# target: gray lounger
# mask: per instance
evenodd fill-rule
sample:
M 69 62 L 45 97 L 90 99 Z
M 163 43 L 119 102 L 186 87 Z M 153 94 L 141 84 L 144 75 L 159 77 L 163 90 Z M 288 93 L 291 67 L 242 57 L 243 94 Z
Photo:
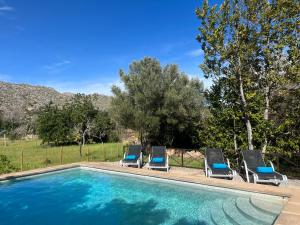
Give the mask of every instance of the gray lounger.
M 142 150 L 142 146 L 140 145 L 132 145 L 128 147 L 128 151 L 125 153 L 124 154 L 124 158 L 120 161 L 120 165 L 123 166 L 136 166 L 139 168 L 143 167 L 142 166 L 143 160 Z
M 147 168 L 150 169 L 166 169 L 167 173 L 169 170 L 169 159 L 166 151 L 166 147 L 164 146 L 152 146 L 151 150 L 151 154 L 149 156 L 149 160 L 147 164 Z M 162 161 L 156 161 L 156 159 L 162 159 Z
M 227 162 L 225 162 L 223 153 L 221 149 L 215 148 L 207 148 L 205 151 L 205 159 L 204 157 L 205 163 L 205 172 L 206 176 L 210 178 L 210 177 L 225 178 L 233 179 L 236 175 L 237 174 L 235 170 L 231 169 L 229 160 L 227 158 Z M 225 168 L 217 168 L 213 167 L 217 164 L 223 164 Z
M 266 167 L 261 151 L 253 150 L 245 150 L 243 151 L 242 152 L 243 160 L 242 167 L 245 171 L 247 182 L 250 182 L 250 177 L 252 174 L 253 182 L 256 183 L 271 183 L 277 185 L 281 183 L 287 184 L 288 182 L 287 176 L 279 173 L 275 171 L 275 169 L 273 164 L 270 160 L 270 165 L 273 169 L 273 172 L 264 173 L 260 172 L 257 172 L 257 168 L 260 167 Z

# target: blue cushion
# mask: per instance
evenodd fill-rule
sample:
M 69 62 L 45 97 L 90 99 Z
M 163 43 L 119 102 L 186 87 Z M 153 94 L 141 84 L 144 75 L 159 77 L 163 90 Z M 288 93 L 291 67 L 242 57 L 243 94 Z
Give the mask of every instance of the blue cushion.
M 257 167 L 256 170 L 256 172 L 261 173 L 273 173 L 274 171 L 272 167 Z
M 124 158 L 127 160 L 132 160 L 136 159 L 136 155 L 128 155 Z
M 152 162 L 157 163 L 162 163 L 164 160 L 164 158 L 160 157 L 155 157 L 151 159 Z
M 221 163 L 213 163 L 212 166 L 214 169 L 224 169 L 228 168 L 227 164 Z

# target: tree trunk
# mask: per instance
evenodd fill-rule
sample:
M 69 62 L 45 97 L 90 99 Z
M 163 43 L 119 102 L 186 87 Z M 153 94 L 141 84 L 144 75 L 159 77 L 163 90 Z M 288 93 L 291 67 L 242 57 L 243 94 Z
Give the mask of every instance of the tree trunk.
M 143 131 L 140 131 L 140 140 L 142 147 L 144 145 L 143 140 Z
M 83 144 L 79 143 L 79 147 L 81 147 L 79 149 L 80 153 L 80 157 L 82 157 L 82 145 Z
M 266 85 L 265 90 L 265 105 L 264 116 L 264 120 L 267 121 L 269 120 L 269 107 L 270 103 L 268 102 L 270 102 L 269 97 L 269 87 L 270 86 Z M 262 148 L 262 152 L 265 153 L 266 151 L 268 141 L 266 131 L 265 132 L 265 138 Z
M 246 125 L 247 131 L 248 146 L 249 150 L 254 150 L 253 143 L 253 138 L 251 122 L 250 123 L 249 117 L 247 111 L 247 104 L 245 96 L 243 87 L 243 83 L 240 71 L 238 74 L 239 84 L 239 86 L 240 96 L 243 108 L 244 120 Z M 239 63 L 239 67 L 241 64 L 242 63 Z
M 233 136 L 234 134 L 233 138 L 234 144 L 234 149 L 236 153 L 238 150 L 237 140 L 236 129 L 236 125 L 235 116 L 233 122 L 234 129 L 234 133 Z
M 84 148 L 85 142 L 85 134 L 83 134 L 82 141 L 82 145 Z

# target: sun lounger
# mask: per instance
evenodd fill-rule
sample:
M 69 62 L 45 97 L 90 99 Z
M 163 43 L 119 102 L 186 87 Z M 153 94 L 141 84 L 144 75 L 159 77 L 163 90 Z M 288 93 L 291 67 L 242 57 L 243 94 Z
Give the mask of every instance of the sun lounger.
M 247 182 L 250 182 L 250 178 L 253 178 L 253 182 L 256 183 L 271 183 L 277 185 L 281 183 L 283 183 L 287 184 L 288 182 L 287 176 L 276 172 L 273 164 L 270 160 L 270 167 L 267 167 L 265 163 L 261 152 L 260 151 L 250 150 L 246 150 L 242 151 L 242 153 L 243 158 L 242 169 L 245 171 Z
M 227 158 L 227 161 L 225 162 L 223 153 L 221 149 L 215 148 L 207 148 L 205 152 L 205 173 L 207 177 L 227 178 L 232 179 L 236 176 L 236 171 L 232 169 L 231 169 L 229 160 Z
M 148 169 L 166 169 L 168 173 L 169 169 L 169 160 L 168 156 L 166 152 L 166 147 L 164 146 L 152 146 L 151 150 L 151 154 L 149 156 L 149 161 L 147 165 Z
M 143 160 L 142 155 L 142 146 L 140 145 L 132 145 L 128 147 L 128 151 L 125 153 L 124 154 L 124 158 L 120 161 L 120 165 L 125 166 L 136 166 L 141 169 Z

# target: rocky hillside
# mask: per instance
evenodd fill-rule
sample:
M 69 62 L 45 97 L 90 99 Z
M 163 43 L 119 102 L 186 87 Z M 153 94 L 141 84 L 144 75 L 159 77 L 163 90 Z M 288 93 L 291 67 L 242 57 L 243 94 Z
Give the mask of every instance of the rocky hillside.
M 52 101 L 54 103 L 58 105 L 62 105 L 69 100 L 74 95 L 70 93 L 61 93 L 52 88 L 41 86 L 36 86 L 24 84 L 16 84 L 4 82 L 0 82 L 0 111 L 6 119 L 15 118 L 22 119 L 27 117 L 27 118 L 42 106 Z M 92 97 L 94 103 L 96 107 L 103 110 L 108 109 L 110 102 L 110 97 L 102 95 L 97 94 L 93 94 Z

